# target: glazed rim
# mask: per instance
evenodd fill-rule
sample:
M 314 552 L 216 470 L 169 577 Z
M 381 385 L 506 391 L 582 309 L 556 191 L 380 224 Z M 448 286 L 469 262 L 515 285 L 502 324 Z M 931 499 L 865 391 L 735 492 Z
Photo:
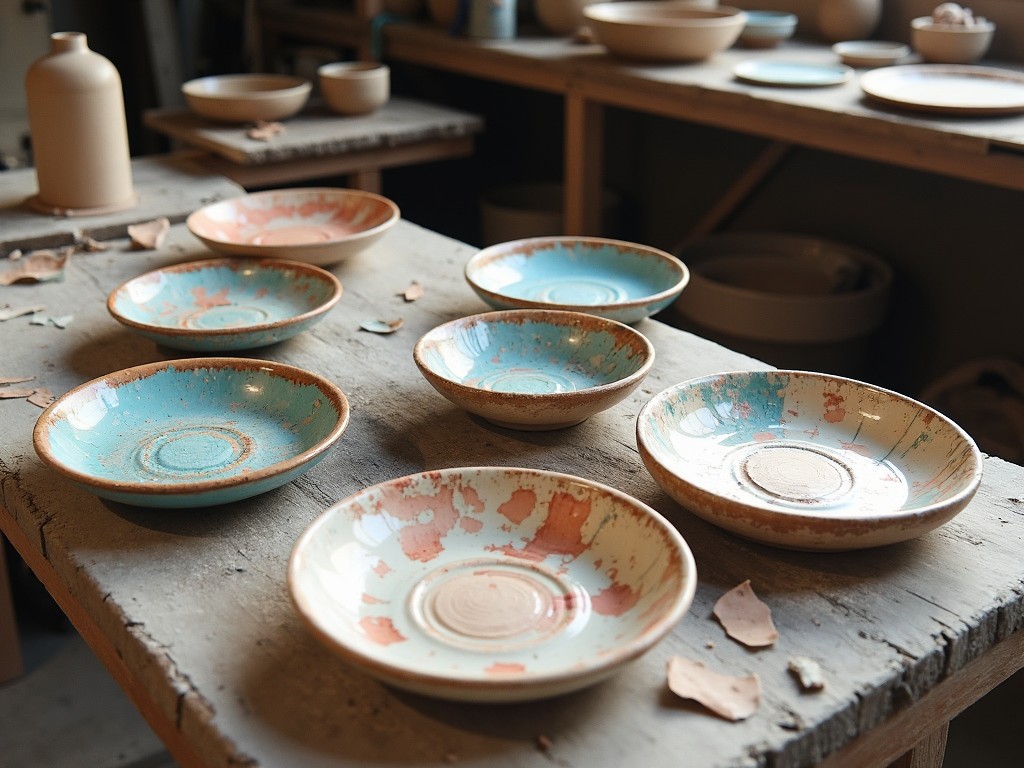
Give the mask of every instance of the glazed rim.
M 645 377 L 654 364 L 655 350 L 652 344 L 642 333 L 623 323 L 578 311 L 535 309 L 512 309 L 487 312 L 455 319 L 438 326 L 424 334 L 414 346 L 413 355 L 417 366 L 424 372 L 468 393 L 486 393 L 500 399 L 513 398 L 536 402 L 561 400 L 575 398 L 583 394 L 591 394 L 620 389 Z M 569 328 L 576 326 L 588 333 L 605 331 L 625 333 L 642 351 L 644 362 L 640 368 L 632 373 L 609 383 L 586 387 L 585 389 L 548 393 L 509 392 L 495 391 L 472 386 L 446 377 L 427 364 L 424 358 L 424 349 L 434 336 L 447 328 L 485 323 L 521 325 L 525 322 L 547 323 L 554 326 Z
M 212 203 L 190 214 L 186 221 L 187 228 L 198 237 L 207 241 L 229 245 L 243 245 L 256 253 L 263 251 L 272 251 L 276 252 L 288 247 L 295 249 L 329 249 L 341 243 L 349 243 L 375 236 L 393 226 L 400 217 L 400 211 L 396 203 L 388 198 L 378 194 L 357 189 L 322 187 L 276 189 L 256 192 Z M 336 201 L 346 198 L 353 198 L 376 201 L 389 211 L 388 218 L 374 226 L 335 240 L 319 241 L 289 246 L 247 244 L 219 237 L 200 231 L 195 224 L 200 216 L 206 216 L 218 206 L 228 208 L 243 201 L 252 200 L 258 201 L 275 196 L 285 198 L 292 198 L 291 202 L 297 203 L 308 198 L 319 197 L 327 201 Z
M 337 62 L 321 65 L 317 71 L 318 77 L 325 79 L 362 79 L 384 75 L 389 73 L 389 67 L 381 62 L 351 61 L 349 62 Z
M 289 558 L 287 580 L 292 600 L 304 622 L 320 640 L 360 667 L 376 671 L 385 678 L 406 680 L 431 685 L 449 685 L 455 681 L 461 689 L 479 690 L 520 690 L 587 677 L 593 672 L 604 669 L 609 671 L 643 654 L 667 635 L 686 613 L 694 599 L 697 581 L 695 560 L 689 546 L 675 527 L 657 511 L 635 498 L 599 482 L 556 471 L 514 467 L 475 466 L 446 468 L 426 471 L 388 480 L 357 492 L 336 503 L 317 518 L 298 539 Z M 320 626 L 316 618 L 317 613 L 297 591 L 296 586 L 300 578 L 299 563 L 301 552 L 318 534 L 320 528 L 330 525 L 331 517 L 347 506 L 382 487 L 416 480 L 421 477 L 439 474 L 447 476 L 467 473 L 493 474 L 515 473 L 545 478 L 560 484 L 582 485 L 595 492 L 614 499 L 641 512 L 658 527 L 666 545 L 674 547 L 680 556 L 683 587 L 672 604 L 658 620 L 648 623 L 640 636 L 632 642 L 602 655 L 589 657 L 586 662 L 574 664 L 563 671 L 534 676 L 527 680 L 496 678 L 461 677 L 410 671 L 407 667 L 364 654 L 350 647 Z
M 33 443 L 39 457 L 53 469 L 86 486 L 119 492 L 163 496 L 189 495 L 253 483 L 302 465 L 324 452 L 338 440 L 347 427 L 350 415 L 348 400 L 340 388 L 327 379 L 295 366 L 260 359 L 221 357 L 199 357 L 151 363 L 120 370 L 91 380 L 71 389 L 48 406 L 37 420 L 33 430 Z M 232 477 L 170 485 L 139 482 L 107 481 L 69 467 L 54 455 L 49 446 L 48 432 L 57 420 L 56 414 L 66 402 L 78 393 L 104 382 L 121 385 L 131 381 L 144 379 L 170 368 L 180 371 L 233 369 L 237 371 L 262 371 L 293 382 L 316 387 L 333 406 L 338 415 L 333 430 L 315 445 L 299 454 L 277 463 L 246 474 Z
M 848 377 L 801 370 L 770 369 L 762 371 L 740 370 L 716 373 L 687 380 L 671 386 L 658 393 L 643 406 L 637 418 L 636 439 L 642 456 L 650 459 L 663 472 L 705 497 L 718 497 L 716 493 L 674 472 L 659 459 L 657 452 L 648 446 L 642 425 L 647 422 L 650 412 L 662 407 L 676 392 L 724 377 L 766 374 L 836 382 L 879 393 L 922 410 L 955 432 L 970 448 L 975 460 L 971 479 L 958 493 L 942 501 L 911 509 L 902 508 L 886 513 L 874 513 L 872 519 L 880 523 L 891 522 L 911 516 L 926 517 L 933 512 L 962 505 L 971 499 L 979 487 L 983 473 L 981 453 L 973 439 L 962 427 L 930 406 L 898 392 Z M 780 516 L 792 516 L 814 526 L 835 524 L 835 517 L 802 509 L 773 508 L 769 511 Z M 764 507 L 730 498 L 730 504 L 753 513 L 764 513 Z
M 970 26 L 944 23 L 936 23 L 931 16 L 925 16 L 912 19 L 911 25 L 914 29 L 941 32 L 946 32 L 956 34 L 970 34 L 982 32 L 990 32 L 995 29 L 995 24 L 991 21 L 987 19 L 980 21 L 976 20 L 974 24 Z
M 181 87 L 183 92 L 189 96 L 202 99 L 219 100 L 267 100 L 289 95 L 297 95 L 311 90 L 311 84 L 306 78 L 281 74 L 252 74 L 218 75 L 199 78 L 184 83 Z M 238 90 L 209 90 L 208 86 L 236 86 Z M 261 82 L 266 87 L 258 87 Z
M 464 276 L 468 283 L 482 293 L 504 303 L 515 304 L 523 308 L 541 308 L 554 310 L 595 312 L 640 308 L 646 305 L 670 298 L 684 289 L 690 280 L 690 271 L 682 260 L 660 249 L 627 241 L 596 237 L 547 236 L 528 238 L 496 244 L 480 250 L 469 259 L 464 268 Z M 575 245 L 611 247 L 645 257 L 653 257 L 673 269 L 678 277 L 673 285 L 654 294 L 626 301 L 587 305 L 565 304 L 535 300 L 512 296 L 489 289 L 475 280 L 475 272 L 495 262 L 499 262 L 508 257 L 556 246 L 562 246 L 570 249 Z
M 662 27 L 679 27 L 683 28 L 725 26 L 731 25 L 737 22 L 745 23 L 746 15 L 743 10 L 729 6 L 697 7 L 685 2 L 674 2 L 670 0 L 658 0 L 652 1 L 632 0 L 628 2 L 603 2 L 586 7 L 583 12 L 586 18 L 599 22 L 620 25 L 630 25 L 647 28 L 654 25 Z
M 169 336 L 181 336 L 205 338 L 236 335 L 286 327 L 326 313 L 336 305 L 342 296 L 343 288 L 339 279 L 331 273 L 312 264 L 282 259 L 263 259 L 222 258 L 179 263 L 147 272 L 125 281 L 108 295 L 107 306 L 108 312 L 119 322 L 128 327 Z M 312 278 L 331 286 L 331 293 L 320 305 L 305 312 L 275 321 L 224 329 L 182 328 L 150 324 L 128 318 L 117 310 L 115 297 L 133 283 L 159 274 L 197 272 L 216 268 L 226 268 L 235 273 L 247 269 L 253 269 L 299 273 L 301 277 Z

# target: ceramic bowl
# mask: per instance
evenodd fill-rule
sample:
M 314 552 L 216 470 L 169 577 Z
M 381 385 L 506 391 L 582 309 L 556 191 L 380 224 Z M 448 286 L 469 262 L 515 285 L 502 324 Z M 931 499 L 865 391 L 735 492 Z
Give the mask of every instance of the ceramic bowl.
M 597 40 L 613 55 L 633 59 L 659 61 L 691 61 L 702 60 L 730 47 L 739 37 L 748 18 L 745 12 L 735 8 L 724 6 L 709 8 L 696 7 L 691 3 L 672 0 L 633 0 L 629 2 L 603 2 L 585 8 L 583 13 Z
M 865 40 L 863 41 L 845 41 L 834 44 L 831 48 L 844 64 L 855 67 L 876 67 L 894 65 L 911 54 L 911 48 L 903 43 L 883 41 Z
M 972 26 L 935 23 L 931 17 L 918 17 L 911 21 L 911 40 L 913 47 L 926 62 L 941 63 L 968 64 L 977 61 L 987 52 L 994 35 L 995 25 L 988 20 L 980 20 Z
M 288 564 L 288 584 L 296 609 L 315 635 L 330 648 L 386 684 L 443 699 L 502 703 L 544 698 L 576 690 L 604 680 L 650 649 L 680 621 L 693 601 L 697 573 L 689 547 L 674 528 L 653 509 L 619 491 L 582 478 L 548 471 L 499 467 L 441 469 L 391 480 L 356 493 L 327 510 L 300 536 Z
M 658 393 L 642 410 L 637 421 L 637 442 L 643 462 L 660 486 L 683 506 L 708 521 L 741 536 L 767 544 L 800 550 L 850 550 L 895 543 L 919 536 L 951 520 L 974 496 L 982 476 L 982 457 L 974 442 L 960 427 L 928 406 L 891 391 L 843 377 L 800 371 L 728 372 L 683 382 Z
M 689 271 L 683 262 L 668 253 L 649 246 L 598 237 L 553 236 L 532 238 L 496 244 L 480 251 L 467 262 L 464 272 L 467 282 L 485 302 L 496 309 L 539 308 L 579 311 L 629 324 L 637 322 L 662 310 L 677 298 L 689 281 Z
M 779 11 L 761 11 L 747 10 L 747 19 L 739 38 L 741 44 L 749 48 L 770 48 L 775 47 L 785 40 L 793 36 L 797 28 L 798 18 L 794 13 Z
M 640 385 L 654 363 L 654 348 L 644 336 L 627 325 L 581 313 L 540 310 L 506 310 L 457 319 L 435 328 L 420 338 L 414 348 L 414 359 L 424 377 L 439 393 L 462 408 L 502 427 L 527 430 L 547 430 L 573 426 L 621 401 Z
M 270 361 L 228 358 L 198 358 L 154 363 L 121 370 L 85 383 L 57 399 L 42 414 L 34 427 L 33 444 L 42 461 L 87 491 L 108 500 L 140 506 L 174 508 L 212 506 L 251 497 L 287 483 L 312 468 L 341 437 L 349 420 L 348 400 L 339 388 L 328 380 L 298 368 Z
M 602 0 L 533 0 L 533 10 L 539 24 L 547 31 L 555 35 L 564 36 L 575 34 L 585 23 L 583 9 Z
M 330 63 L 319 67 L 317 71 L 319 88 L 324 101 L 332 111 L 345 115 L 360 115 L 372 113 L 388 102 L 390 95 L 390 70 L 387 65 L 377 62 L 352 61 Z
M 283 120 L 298 113 L 308 100 L 313 85 L 305 78 L 287 75 L 269 74 L 235 74 L 211 76 L 191 80 L 183 84 L 181 89 L 187 104 L 193 112 L 208 119 L 225 122 L 246 122 Z
M 214 259 L 177 264 L 152 271 L 125 282 L 109 295 L 106 307 L 114 319 L 145 338 L 172 348 L 205 352 L 250 349 L 276 343 L 306 330 L 321 321 L 342 296 L 342 285 L 334 275 L 313 265 L 279 260 Z
M 389 199 L 373 193 L 352 189 L 312 187 L 263 191 L 217 202 L 192 213 L 187 219 L 187 228 L 212 250 L 233 256 L 268 257 L 294 260 L 321 266 L 334 265 L 366 249 L 378 241 L 401 218 L 398 206 Z

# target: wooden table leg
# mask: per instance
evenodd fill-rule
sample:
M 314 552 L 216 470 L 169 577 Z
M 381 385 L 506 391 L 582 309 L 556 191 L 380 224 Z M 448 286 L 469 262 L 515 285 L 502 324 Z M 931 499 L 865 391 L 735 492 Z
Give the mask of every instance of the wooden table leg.
M 564 166 L 565 202 L 565 234 L 597 236 L 601 234 L 601 202 L 603 186 L 603 158 L 602 154 L 604 113 L 602 106 L 571 92 L 565 96 L 565 153 Z
M 24 670 L 9 575 L 6 559 L 4 538 L 0 533 L 0 685 L 22 675 Z
M 938 728 L 915 745 L 912 749 L 890 764 L 889 768 L 941 768 L 943 762 L 949 727 L 948 721 Z

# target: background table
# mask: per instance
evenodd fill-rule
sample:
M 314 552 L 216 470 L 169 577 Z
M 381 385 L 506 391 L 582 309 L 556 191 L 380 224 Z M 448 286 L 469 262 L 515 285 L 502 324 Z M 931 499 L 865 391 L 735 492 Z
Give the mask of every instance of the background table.
M 345 436 L 322 462 L 295 482 L 259 497 L 217 508 L 168 511 L 107 504 L 75 488 L 38 461 L 30 441 L 39 408 L 20 400 L 0 401 L 6 428 L 0 432 L 0 525 L 183 765 L 230 766 L 448 765 L 698 766 L 883 766 L 917 744 L 916 765 L 938 765 L 947 720 L 1024 664 L 1023 469 L 989 457 L 977 499 L 952 522 L 920 539 L 875 551 L 834 554 L 792 553 L 740 540 L 694 517 L 661 492 L 638 459 L 634 433 L 636 413 L 655 392 L 691 376 L 764 365 L 656 321 L 638 323 L 659 354 L 649 378 L 631 398 L 574 428 L 548 433 L 513 432 L 488 425 L 447 403 L 418 374 L 410 352 L 419 335 L 447 319 L 486 310 L 460 277 L 471 248 L 403 221 L 376 246 L 334 269 L 346 288 L 339 306 L 313 331 L 251 355 L 298 365 L 335 380 L 351 399 L 352 419 Z M 496 706 L 449 704 L 387 689 L 328 652 L 305 630 L 290 601 L 285 582 L 286 561 L 299 534 L 330 504 L 368 485 L 423 469 L 482 464 L 523 466 L 563 471 L 611 484 L 657 508 L 677 526 L 695 553 L 700 581 L 693 607 L 670 636 L 630 668 L 602 685 L 549 702 Z M 59 306 L 76 318 L 67 328 L 29 327 L 24 319 L 0 323 L 4 375 L 33 375 L 56 394 L 112 370 L 177 356 L 129 333 L 106 315 L 104 298 L 120 281 L 161 264 L 210 255 L 179 225 L 160 251 L 129 251 L 124 240 L 107 252 L 73 255 L 65 281 L 4 289 L 2 301 Z M 765 693 L 760 710 L 746 722 L 728 723 L 666 692 L 665 663 L 675 653 L 696 659 L 724 674 L 758 673 Z M 721 595 L 747 578 L 774 614 L 781 637 L 775 647 L 754 653 L 728 639 L 710 612 Z M 786 668 L 790 656 L 818 659 L 828 681 L 822 693 L 802 694 Z M 393 336 L 360 332 L 361 321 L 397 317 L 406 322 Z M 424 297 L 410 304 L 399 295 L 414 279 L 424 286 Z

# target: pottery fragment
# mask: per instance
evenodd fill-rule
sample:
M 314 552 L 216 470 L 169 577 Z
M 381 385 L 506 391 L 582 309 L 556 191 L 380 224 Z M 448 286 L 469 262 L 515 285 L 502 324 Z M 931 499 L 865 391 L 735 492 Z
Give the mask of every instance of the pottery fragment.
M 260 141 L 269 141 L 278 135 L 284 133 L 286 129 L 282 123 L 271 121 L 257 121 L 255 125 L 247 130 L 246 134 L 248 138 Z
M 401 328 L 405 321 L 400 318 L 390 320 L 382 320 L 382 319 L 363 321 L 360 324 L 361 329 L 369 332 L 381 334 L 391 334 Z
M 160 247 L 170 228 L 170 222 L 165 216 L 148 222 L 128 226 L 127 230 L 132 242 L 132 248 L 143 250 L 152 250 Z
M 36 313 L 46 309 L 42 306 L 21 306 L 19 307 L 7 307 L 0 310 L 0 322 L 2 322 L 27 315 Z M 5 383 L 1 381 L 0 383 Z
M 420 283 L 413 281 L 408 288 L 407 288 L 399 295 L 402 295 L 406 302 L 413 302 L 420 298 L 424 295 L 424 291 L 423 287 Z
M 722 596 L 715 604 L 713 611 L 729 636 L 749 647 L 759 648 L 773 645 L 779 636 L 771 617 L 771 609 L 756 596 L 748 579 Z
M 788 660 L 788 670 L 793 674 L 804 691 L 821 691 L 825 686 L 825 680 L 820 665 L 812 659 L 805 657 L 793 657 Z
M 670 659 L 668 666 L 668 686 L 674 693 L 682 698 L 696 701 L 720 716 L 731 721 L 743 720 L 752 715 L 759 707 L 761 691 L 759 678 L 756 674 L 740 677 L 719 674 L 708 669 L 700 662 L 677 656 Z
M 0 273 L 0 285 L 10 285 L 20 282 L 42 282 L 59 279 L 63 277 L 65 267 L 70 253 L 70 249 L 63 249 L 58 252 L 45 249 L 33 252 L 27 256 L 21 257 L 13 260 L 13 264 Z

